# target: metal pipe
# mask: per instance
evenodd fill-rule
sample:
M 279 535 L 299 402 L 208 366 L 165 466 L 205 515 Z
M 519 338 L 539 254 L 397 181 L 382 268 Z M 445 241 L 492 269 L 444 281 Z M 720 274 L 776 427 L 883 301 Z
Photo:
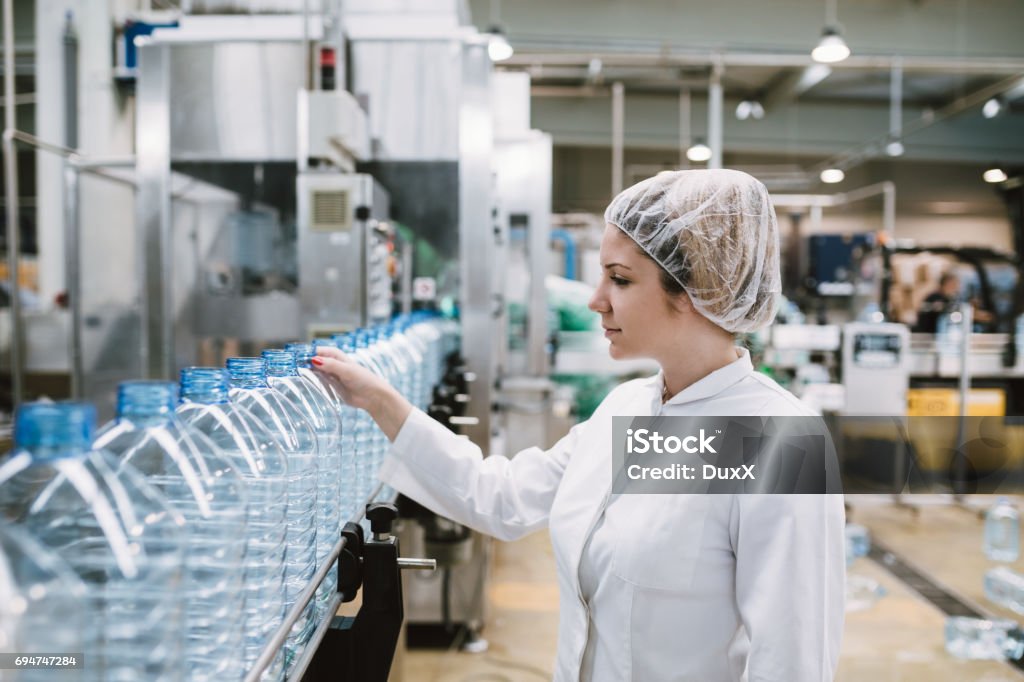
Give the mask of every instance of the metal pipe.
M 687 156 L 687 152 L 692 143 L 691 128 L 691 94 L 689 88 L 680 88 L 679 94 L 679 168 L 686 168 L 689 164 Z
M 19 234 L 18 169 L 14 134 L 16 130 L 14 42 L 14 23 L 13 0 L 3 0 L 4 82 L 4 114 L 5 128 L 3 136 L 3 148 L 5 163 L 5 185 L 7 232 L 7 259 L 10 282 L 10 327 L 11 331 L 10 364 L 12 387 L 12 405 L 16 406 L 21 403 L 23 393 L 21 312 L 18 267 L 20 244 Z
M 65 132 L 64 141 L 69 147 L 76 148 L 78 136 L 78 39 L 74 26 L 72 10 L 68 10 L 65 14 L 65 28 L 63 38 L 64 93 L 64 118 Z
M 903 79 L 902 62 L 899 57 L 895 58 L 891 69 L 890 88 L 890 128 L 889 133 L 892 141 L 898 141 L 901 136 L 902 128 L 902 91 Z
M 708 99 L 708 144 L 711 149 L 712 155 L 708 163 L 708 169 L 721 169 L 723 164 L 723 89 L 721 84 L 722 68 L 721 64 L 716 62 L 712 69 L 711 79 L 709 84 Z
M 963 494 L 967 475 L 967 455 L 962 450 L 965 443 L 967 424 L 968 404 L 971 380 L 969 363 L 971 339 L 973 329 L 973 306 L 969 303 L 963 303 L 959 308 L 962 333 L 960 341 L 960 369 L 958 386 L 959 390 L 959 403 L 956 448 L 956 465 L 954 470 L 953 491 L 957 498 Z
M 604 67 L 648 67 L 662 69 L 677 69 L 681 67 L 712 66 L 719 62 L 723 67 L 759 67 L 800 68 L 811 67 L 816 64 L 805 51 L 788 54 L 774 54 L 758 52 L 727 52 L 704 50 L 673 49 L 661 43 L 643 43 L 623 44 L 621 51 L 610 50 L 607 45 L 576 43 L 555 45 L 549 42 L 532 40 L 517 33 L 515 55 L 502 63 L 502 67 L 559 66 L 585 66 L 593 59 L 600 59 Z M 844 61 L 829 65 L 832 70 L 890 69 L 898 58 L 906 72 L 1001 75 L 1024 73 L 1024 59 L 933 57 L 919 57 L 880 55 L 874 56 L 852 55 Z
M 617 195 L 623 190 L 624 133 L 624 85 L 620 82 L 615 82 L 612 87 L 612 197 Z
M 80 231 L 79 210 L 80 196 L 79 171 L 73 163 L 66 163 L 64 169 L 64 243 L 66 272 L 65 277 L 65 284 L 71 320 L 71 327 L 68 343 L 69 362 L 71 370 L 70 385 L 70 398 L 77 400 L 83 397 L 84 367 L 82 349 L 82 323 Z

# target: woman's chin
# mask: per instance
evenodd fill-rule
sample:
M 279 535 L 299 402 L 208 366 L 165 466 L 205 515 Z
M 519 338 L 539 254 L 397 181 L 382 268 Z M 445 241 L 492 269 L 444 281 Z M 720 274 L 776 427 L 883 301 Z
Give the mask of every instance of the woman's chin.
M 619 360 L 627 359 L 631 357 L 631 354 L 620 346 L 613 342 L 609 347 L 609 355 L 612 359 Z

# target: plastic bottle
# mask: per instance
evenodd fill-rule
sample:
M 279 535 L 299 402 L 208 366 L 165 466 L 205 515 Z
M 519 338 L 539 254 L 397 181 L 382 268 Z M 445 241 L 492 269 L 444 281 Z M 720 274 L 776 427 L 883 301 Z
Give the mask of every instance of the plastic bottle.
M 176 411 L 181 419 L 213 441 L 228 460 L 232 462 L 246 483 L 249 495 L 245 568 L 245 621 L 244 662 L 246 670 L 250 669 L 284 619 L 285 599 L 284 591 L 288 496 L 288 474 L 287 463 L 273 435 L 247 409 L 228 401 L 227 375 L 225 369 L 212 367 L 191 367 L 181 371 L 181 401 Z M 264 672 L 264 680 L 283 680 L 283 653 Z
M 1004 566 L 1000 566 L 986 572 L 983 583 L 986 597 L 993 602 L 1024 616 L 1024 576 Z
M 85 655 L 88 630 L 96 627 L 96 622 L 89 610 L 86 586 L 63 560 L 52 551 L 44 547 L 21 529 L 0 523 L 0 652 L 67 654 Z M 14 674 L 18 682 L 46 682 L 54 678 L 54 671 L 43 669 L 23 669 Z M 77 679 L 73 672 L 66 679 Z M 0 672 L 0 679 L 5 679 L 4 673 Z
M 30 532 L 34 538 L 60 555 L 86 585 L 90 611 L 94 616 L 85 645 L 85 679 L 168 681 L 182 680 L 183 620 L 181 585 L 184 564 L 185 520 L 139 472 L 105 452 L 92 449 L 96 410 L 90 405 L 71 403 L 30 403 L 18 408 L 15 421 L 15 450 L 0 469 L 0 514 Z
M 318 457 L 317 528 L 317 568 L 325 563 L 330 552 L 340 538 L 340 422 L 336 408 L 324 394 L 318 382 L 304 378 L 299 374 L 294 353 L 281 349 L 263 350 L 268 383 L 272 388 L 281 392 L 299 406 L 316 433 Z M 318 623 L 326 611 L 327 605 L 337 588 L 337 571 L 333 568 L 318 588 L 316 602 L 316 619 Z
M 845 599 L 845 612 L 852 612 L 864 610 L 871 607 L 886 595 L 886 590 L 880 583 L 866 576 L 851 574 L 846 578 Z
M 238 357 L 226 361 L 230 384 L 229 399 L 247 409 L 273 434 L 286 459 L 288 468 L 288 490 L 285 601 L 287 613 L 310 582 L 315 571 L 316 559 L 316 521 L 318 470 L 318 449 L 315 431 L 298 406 L 280 392 L 269 387 L 266 380 L 264 359 L 257 357 Z M 296 623 L 285 649 L 285 674 L 311 635 L 315 623 L 313 618 L 315 605 L 312 600 Z
M 186 676 L 190 681 L 233 680 L 243 678 L 244 588 L 244 558 L 249 497 L 243 478 L 212 441 L 177 419 L 174 411 L 178 401 L 177 384 L 161 381 L 129 381 L 118 385 L 117 417 L 98 432 L 94 447 L 110 452 L 142 473 L 185 518 L 188 530 L 183 588 L 186 637 L 185 652 Z
M 947 619 L 945 627 L 945 645 L 947 652 L 957 658 L 976 660 L 1016 660 L 1024 656 L 1024 633 L 1013 620 L 990 620 L 956 616 Z
M 984 550 L 987 557 L 992 561 L 1011 562 L 1018 560 L 1020 550 L 1020 515 L 1016 508 L 1004 497 L 1000 497 L 995 505 L 986 512 L 984 530 Z
M 369 413 L 364 410 L 357 410 L 355 470 L 356 488 L 356 496 L 360 504 L 366 501 L 374 488 L 375 458 L 378 441 L 376 435 L 377 427 Z M 366 338 L 355 335 L 334 336 L 342 351 L 348 354 L 359 364 L 379 376 L 385 375 L 368 350 Z
M 295 355 L 297 370 L 302 377 L 317 386 L 328 399 L 336 412 L 339 426 L 338 460 L 337 465 L 339 494 L 338 505 L 339 525 L 343 524 L 354 517 L 357 503 L 355 498 L 354 481 L 354 409 L 347 405 L 332 383 L 322 374 L 312 369 L 311 360 L 316 354 L 317 343 L 289 343 L 285 348 Z M 333 341 L 326 341 L 330 346 L 337 347 Z
M 861 525 L 849 523 L 845 527 L 846 549 L 847 564 L 848 568 L 856 558 L 867 556 L 870 550 L 871 545 L 870 536 L 868 529 Z

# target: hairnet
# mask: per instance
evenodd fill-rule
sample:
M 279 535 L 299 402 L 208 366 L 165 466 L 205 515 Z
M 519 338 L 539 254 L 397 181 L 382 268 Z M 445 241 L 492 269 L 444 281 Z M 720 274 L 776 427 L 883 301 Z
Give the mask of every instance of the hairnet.
M 606 222 L 619 228 L 683 287 L 696 309 L 708 319 L 729 332 L 746 332 L 760 329 L 772 321 L 781 284 L 777 220 L 767 190 L 761 182 L 743 172 L 723 169 L 662 172 L 625 190 L 615 197 L 604 213 Z

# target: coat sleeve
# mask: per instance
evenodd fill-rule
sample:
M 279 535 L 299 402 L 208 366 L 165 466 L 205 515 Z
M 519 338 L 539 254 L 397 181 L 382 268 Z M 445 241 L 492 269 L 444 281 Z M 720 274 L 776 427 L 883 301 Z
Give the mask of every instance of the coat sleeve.
M 747 670 L 749 682 L 821 682 L 833 679 L 837 666 L 844 619 L 845 589 L 845 515 L 842 495 L 737 495 L 735 502 L 734 547 L 736 555 L 736 596 L 740 616 L 749 636 Z
M 582 426 L 578 425 L 548 451 L 530 447 L 511 458 L 500 456 L 483 457 L 480 448 L 468 440 L 453 433 L 421 411 L 414 409 L 400 430 L 378 475 L 381 480 L 436 513 L 479 531 L 504 540 L 517 539 L 546 526 L 553 500 Z

